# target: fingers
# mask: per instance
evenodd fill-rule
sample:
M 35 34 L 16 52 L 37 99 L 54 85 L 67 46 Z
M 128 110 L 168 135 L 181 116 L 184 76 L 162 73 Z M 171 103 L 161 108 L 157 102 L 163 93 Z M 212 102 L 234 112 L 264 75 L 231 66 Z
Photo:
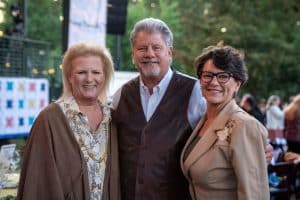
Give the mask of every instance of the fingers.
M 290 162 L 296 163 L 295 164 L 300 162 L 300 155 L 296 153 L 291 152 L 287 152 L 286 154 L 285 152 L 284 159 L 285 161 Z
M 266 153 L 265 151 L 266 157 L 267 164 L 268 163 L 270 163 L 272 159 L 273 155 L 273 149 L 272 145 L 268 144 L 266 147 Z

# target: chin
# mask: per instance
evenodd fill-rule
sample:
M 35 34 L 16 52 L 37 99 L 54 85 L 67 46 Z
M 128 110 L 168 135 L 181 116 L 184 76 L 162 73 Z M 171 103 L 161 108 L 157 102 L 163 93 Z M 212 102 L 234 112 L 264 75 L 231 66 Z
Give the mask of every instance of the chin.
M 161 71 L 159 67 L 153 67 L 148 69 L 142 70 L 144 76 L 147 77 L 156 77 L 160 76 Z
M 219 104 L 223 103 L 223 101 L 215 98 L 207 98 L 207 102 L 211 104 Z

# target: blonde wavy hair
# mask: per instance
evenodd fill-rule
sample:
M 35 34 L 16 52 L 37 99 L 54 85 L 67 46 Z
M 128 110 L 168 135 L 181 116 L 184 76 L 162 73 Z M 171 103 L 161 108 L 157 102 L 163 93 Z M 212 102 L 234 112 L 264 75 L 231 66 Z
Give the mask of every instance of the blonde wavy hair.
M 72 96 L 72 89 L 70 84 L 69 79 L 71 75 L 72 67 L 72 61 L 76 58 L 82 56 L 97 56 L 103 61 L 104 65 L 105 82 L 104 83 L 103 89 L 100 93 L 98 97 L 99 100 L 103 103 L 107 102 L 107 97 L 109 89 L 109 86 L 113 76 L 114 71 L 112 57 L 108 49 L 102 46 L 89 43 L 79 43 L 70 47 L 65 53 L 63 58 L 62 67 L 63 91 L 62 96 L 59 98 L 64 98 Z

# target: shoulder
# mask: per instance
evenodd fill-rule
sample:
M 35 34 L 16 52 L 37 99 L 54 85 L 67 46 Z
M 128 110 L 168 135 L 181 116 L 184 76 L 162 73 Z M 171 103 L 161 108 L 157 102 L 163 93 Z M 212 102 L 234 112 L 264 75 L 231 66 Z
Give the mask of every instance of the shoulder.
M 136 77 L 126 82 L 120 89 L 123 90 L 127 88 L 129 88 L 134 86 L 139 85 L 139 76 Z
M 198 80 L 196 78 L 191 76 L 178 71 L 174 71 L 174 75 L 182 79 L 189 81 L 195 82 Z
M 111 105 L 110 107 L 114 110 L 116 110 L 119 104 L 121 97 L 123 98 L 126 97 L 130 97 L 132 93 L 139 91 L 138 89 L 139 87 L 139 76 L 137 77 L 132 79 L 127 82 L 118 89 L 117 90 L 113 95 L 111 101 Z
M 57 103 L 52 103 L 50 104 L 41 111 L 37 117 L 36 121 L 40 122 L 40 121 L 44 120 L 48 120 L 60 118 L 60 116 L 64 116 L 64 115 L 61 109 Z
M 267 131 L 263 124 L 257 120 L 257 119 L 250 115 L 246 112 L 241 109 L 232 116 L 232 119 L 235 123 L 235 127 L 233 130 L 235 136 L 246 137 L 267 137 Z

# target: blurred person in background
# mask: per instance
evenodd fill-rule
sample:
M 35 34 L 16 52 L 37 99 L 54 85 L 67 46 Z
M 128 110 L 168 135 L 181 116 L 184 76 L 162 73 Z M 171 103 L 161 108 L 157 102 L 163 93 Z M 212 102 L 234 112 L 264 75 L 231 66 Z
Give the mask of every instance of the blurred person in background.
M 240 107 L 244 109 L 247 112 L 254 117 L 264 125 L 265 125 L 265 117 L 258 106 L 256 102 L 254 97 L 250 94 L 245 94 L 244 96 L 243 94 L 242 100 L 240 102 Z
M 271 141 L 275 139 L 276 138 L 283 138 L 284 120 L 284 113 L 279 106 L 280 106 L 281 101 L 280 97 L 276 95 L 273 95 L 268 98 L 266 106 L 266 127 L 268 130 L 268 137 Z
M 109 88 L 109 84 L 113 74 L 113 64 L 111 56 L 106 48 L 92 44 L 80 43 L 69 48 L 65 54 L 63 60 L 63 94 L 56 102 L 52 103 L 41 112 L 37 118 L 31 130 L 25 148 L 19 185 L 17 199 L 36 200 L 54 200 L 73 199 L 88 200 L 86 199 L 101 200 L 118 199 L 118 161 L 117 156 L 110 156 L 117 152 L 117 147 L 116 138 L 110 135 L 110 109 L 108 105 L 106 96 Z
M 300 154 L 300 94 L 299 94 L 293 98 L 290 104 L 286 106 L 284 110 L 285 118 L 285 130 L 284 134 L 286 139 L 287 139 L 288 147 L 289 151 L 292 151 Z
M 195 62 L 195 66 L 201 85 L 202 94 L 207 99 L 207 111 L 198 124 L 189 138 L 185 146 L 181 155 L 181 165 L 183 172 L 189 183 L 190 194 L 193 200 L 217 200 L 222 199 L 227 200 L 242 199 L 261 200 L 270 200 L 269 192 L 265 154 L 267 143 L 267 130 L 261 123 L 238 106 L 236 102 L 235 98 L 240 88 L 246 81 L 248 77 L 243 55 L 237 50 L 230 46 L 211 46 L 203 50 Z

